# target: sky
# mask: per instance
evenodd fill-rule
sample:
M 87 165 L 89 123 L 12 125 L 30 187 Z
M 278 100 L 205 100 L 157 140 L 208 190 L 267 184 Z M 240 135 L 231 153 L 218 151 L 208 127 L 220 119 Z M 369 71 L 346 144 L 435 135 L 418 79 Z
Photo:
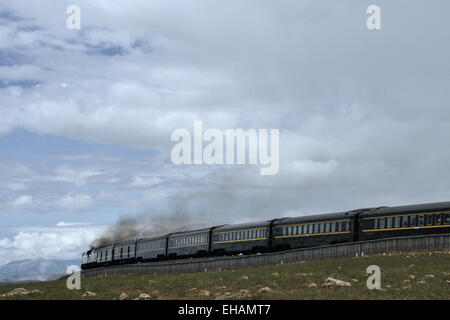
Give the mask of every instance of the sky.
M 450 98 L 450 30 L 448 23 L 449 1 L 395 1 L 269 0 L 225 1 L 103 0 L 41 1 L 5 0 L 0 3 L 0 181 L 0 264 L 28 258 L 75 259 L 109 226 L 124 217 L 145 216 L 149 220 L 182 217 L 196 224 L 209 225 L 244 222 L 279 217 L 324 213 L 366 207 L 448 201 L 450 186 Z M 233 129 L 280 129 L 280 169 L 276 175 L 261 176 L 256 165 L 174 165 L 171 160 L 171 133 L 180 127 L 192 131 L 195 120 L 203 121 L 204 128 Z M 81 8 L 81 29 L 72 31 L 66 27 L 67 7 L 73 4 Z M 368 30 L 366 8 L 374 3 L 381 8 L 381 30 Z

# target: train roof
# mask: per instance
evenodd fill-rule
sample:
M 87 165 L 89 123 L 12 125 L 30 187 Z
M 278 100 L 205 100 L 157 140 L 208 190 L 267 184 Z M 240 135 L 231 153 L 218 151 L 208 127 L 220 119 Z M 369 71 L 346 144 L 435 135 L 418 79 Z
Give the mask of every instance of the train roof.
M 152 241 L 157 240 L 165 239 L 167 235 L 161 235 L 159 236 L 151 236 L 140 238 L 139 237 L 138 242 Z
M 229 230 L 244 229 L 256 227 L 264 227 L 269 225 L 270 224 L 270 220 L 266 220 L 264 221 L 253 222 L 238 224 L 226 225 L 218 227 L 214 229 L 214 232 L 227 231 Z
M 169 237 L 176 236 L 188 235 L 192 234 L 196 234 L 205 232 L 209 232 L 211 228 L 212 227 L 208 227 L 206 228 L 197 229 L 193 230 L 190 230 L 175 232 L 168 234 Z
M 419 204 L 388 207 L 382 207 L 371 210 L 362 214 L 365 215 L 374 215 L 383 214 L 396 213 L 411 212 L 426 211 L 443 210 L 450 209 L 450 202 L 437 202 L 435 203 Z
M 353 215 L 353 214 L 348 211 L 343 212 L 331 213 L 315 215 L 311 215 L 295 217 L 289 217 L 275 220 L 274 225 L 281 224 L 292 223 L 303 222 L 316 221 L 333 220 L 331 219 L 347 218 Z
M 136 241 L 136 239 L 129 239 L 131 240 L 127 240 L 119 242 L 114 243 L 114 246 L 122 245 L 126 245 L 135 243 Z

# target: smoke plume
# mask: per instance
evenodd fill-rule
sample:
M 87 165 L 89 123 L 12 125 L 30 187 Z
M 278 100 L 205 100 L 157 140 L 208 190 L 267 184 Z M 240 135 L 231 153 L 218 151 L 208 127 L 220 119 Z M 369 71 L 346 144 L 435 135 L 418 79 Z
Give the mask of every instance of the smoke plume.
M 165 235 L 169 233 L 187 230 L 192 230 L 198 228 L 207 227 L 203 224 L 195 223 L 187 215 L 171 214 L 153 217 L 143 214 L 140 215 L 132 216 L 125 216 L 119 219 L 117 223 L 109 228 L 99 237 L 91 243 L 91 248 L 96 248 L 133 239 Z

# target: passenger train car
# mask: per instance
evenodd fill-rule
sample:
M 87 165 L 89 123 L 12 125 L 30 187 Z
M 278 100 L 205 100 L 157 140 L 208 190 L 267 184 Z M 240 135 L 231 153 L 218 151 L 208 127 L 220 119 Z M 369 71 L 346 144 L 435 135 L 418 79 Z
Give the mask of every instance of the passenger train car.
M 209 228 L 173 233 L 157 237 L 137 239 L 92 249 L 82 254 L 81 266 L 82 270 L 111 265 L 136 263 L 166 259 L 207 256 L 258 253 L 298 248 L 312 247 L 347 242 L 387 238 L 446 233 L 450 233 L 450 202 L 435 203 L 392 207 L 365 208 L 342 212 L 289 218 L 281 218 L 251 223 L 217 226 Z

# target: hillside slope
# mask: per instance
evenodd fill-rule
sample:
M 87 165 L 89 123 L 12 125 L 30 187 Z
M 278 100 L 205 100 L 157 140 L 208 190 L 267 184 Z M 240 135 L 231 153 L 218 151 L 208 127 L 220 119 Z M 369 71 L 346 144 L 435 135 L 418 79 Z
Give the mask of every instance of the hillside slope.
M 19 285 L 29 291 L 36 289 L 40 291 L 25 296 L 1 297 L 0 299 L 116 299 L 124 292 L 131 299 L 137 298 L 140 294 L 145 293 L 153 299 L 450 299 L 450 254 L 446 252 L 424 253 L 392 254 L 353 258 L 344 258 L 269 266 L 246 269 L 186 274 L 150 275 L 122 275 L 82 278 L 82 290 L 68 290 L 64 279 L 46 282 Z M 369 275 L 365 271 L 369 265 L 378 265 L 381 269 L 381 282 L 382 290 L 369 290 L 365 284 Z M 322 287 L 323 283 L 329 277 L 349 282 L 352 286 L 342 287 Z M 0 295 L 19 287 L 16 285 L 2 285 L 0 289 Z M 96 295 L 82 297 L 88 291 Z

